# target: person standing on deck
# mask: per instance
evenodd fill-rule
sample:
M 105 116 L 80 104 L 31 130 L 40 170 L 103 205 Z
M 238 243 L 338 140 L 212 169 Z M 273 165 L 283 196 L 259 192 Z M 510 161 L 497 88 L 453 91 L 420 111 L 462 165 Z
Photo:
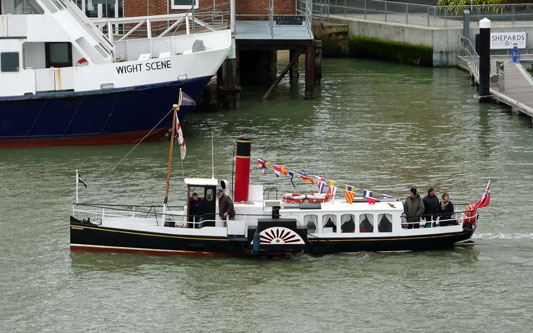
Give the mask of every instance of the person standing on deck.
M 406 216 L 407 222 L 409 222 L 408 228 L 410 229 L 415 228 L 419 228 L 419 223 L 411 223 L 414 222 L 420 222 L 421 217 L 424 212 L 424 205 L 420 197 L 417 193 L 417 188 L 411 188 L 409 194 L 407 198 L 404 202 L 404 212 Z
M 190 202 L 190 204 L 189 221 L 194 222 L 201 222 L 204 220 L 203 213 L 204 215 L 203 199 L 199 198 L 198 194 L 193 192 Z
M 428 195 L 424 197 L 423 201 L 424 205 L 424 215 L 426 219 L 426 223 L 425 227 L 432 227 L 432 220 L 434 224 L 438 217 L 440 210 L 440 205 L 438 197 L 435 194 L 435 189 L 432 187 L 428 189 Z
M 218 189 L 217 195 L 219 200 L 219 216 L 224 220 L 229 216 L 229 220 L 234 220 L 235 214 L 234 205 L 232 199 L 224 193 L 222 189 Z
M 454 208 L 453 203 L 449 200 L 449 196 L 446 192 L 442 196 L 442 200 L 440 204 L 440 212 L 441 212 L 439 224 L 442 226 L 453 225 L 458 225 L 457 220 L 452 218 L 452 216 L 454 213 Z

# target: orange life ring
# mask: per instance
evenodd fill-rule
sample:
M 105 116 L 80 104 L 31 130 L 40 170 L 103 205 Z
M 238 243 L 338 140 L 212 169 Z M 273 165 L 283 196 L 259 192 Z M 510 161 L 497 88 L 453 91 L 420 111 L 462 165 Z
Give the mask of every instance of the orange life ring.
M 283 195 L 283 199 L 282 197 L 283 202 L 292 203 L 298 203 L 302 202 L 306 199 L 306 195 L 298 193 L 291 193 Z
M 467 224 L 468 223 L 475 224 L 476 220 L 477 211 L 474 205 L 473 204 L 469 204 L 466 209 L 465 214 L 464 212 L 465 217 L 463 221 L 463 225 Z
M 326 194 L 318 193 L 312 193 L 314 194 L 309 194 L 306 196 L 308 201 L 311 202 L 326 202 L 330 199 L 329 198 Z

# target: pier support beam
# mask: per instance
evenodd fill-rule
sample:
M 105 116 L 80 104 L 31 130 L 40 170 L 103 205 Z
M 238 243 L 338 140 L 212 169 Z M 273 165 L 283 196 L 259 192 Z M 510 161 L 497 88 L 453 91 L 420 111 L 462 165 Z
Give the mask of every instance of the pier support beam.
M 479 67 L 479 102 L 491 102 L 490 89 L 490 32 L 491 22 L 488 18 L 483 18 L 479 23 L 480 28 Z
M 320 40 L 314 40 L 315 56 L 315 70 L 314 77 L 315 77 L 314 81 L 315 85 L 319 85 L 321 84 L 322 72 L 322 41 Z
M 289 71 L 291 83 L 293 81 L 297 82 L 297 81 L 299 77 L 299 67 L 298 69 L 299 63 L 298 58 L 297 58 L 294 63 L 294 65 L 290 67 L 290 73 Z M 289 59 L 293 59 L 297 53 L 299 55 L 301 51 L 300 49 L 290 49 L 289 54 Z
M 306 51 L 305 64 L 306 68 L 305 79 L 305 99 L 314 99 L 315 73 L 315 49 L 314 44 L 307 45 Z
M 237 95 L 240 91 L 237 74 L 237 58 L 227 59 L 225 61 L 219 70 L 217 76 L 218 85 L 220 94 L 221 94 L 223 107 L 225 109 L 236 109 L 236 105 Z

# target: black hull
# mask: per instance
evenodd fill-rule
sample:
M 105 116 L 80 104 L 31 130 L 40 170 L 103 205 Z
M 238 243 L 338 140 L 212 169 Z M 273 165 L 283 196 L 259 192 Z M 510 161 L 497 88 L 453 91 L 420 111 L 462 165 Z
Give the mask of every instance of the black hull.
M 247 255 L 281 255 L 306 253 L 313 254 L 323 254 L 345 252 L 374 251 L 418 251 L 452 247 L 455 243 L 471 238 L 474 230 L 465 230 L 461 232 L 448 234 L 406 237 L 373 238 L 327 239 L 308 239 L 305 230 L 295 230 L 306 243 L 301 245 L 291 244 L 262 244 L 259 252 L 254 252 L 252 243 L 254 231 L 250 230 L 247 238 L 236 238 L 197 236 L 182 236 L 148 232 L 137 232 L 128 230 L 104 227 L 90 223 L 83 223 L 71 216 L 70 227 L 70 250 L 93 251 L 132 252 L 138 252 L 161 255 L 181 254 L 188 255 L 228 255 L 232 256 Z
M 420 251 L 446 248 L 450 248 L 454 246 L 456 242 L 464 241 L 471 238 L 474 230 L 463 230 L 462 232 L 434 235 L 415 236 L 407 237 L 354 238 L 339 240 L 341 239 L 310 239 L 309 242 L 308 252 L 312 254 L 323 254 L 345 252 L 374 251 Z

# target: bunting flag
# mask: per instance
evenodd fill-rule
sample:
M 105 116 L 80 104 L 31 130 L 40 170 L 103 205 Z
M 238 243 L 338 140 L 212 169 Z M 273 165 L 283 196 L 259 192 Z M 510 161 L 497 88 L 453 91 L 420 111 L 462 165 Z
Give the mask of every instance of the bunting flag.
M 299 173 L 302 180 L 306 182 L 311 182 L 314 186 L 315 184 L 315 180 L 313 178 L 309 177 L 308 177 L 306 173 L 302 171 L 298 171 L 298 173 Z
M 179 123 L 179 119 L 176 111 L 176 125 L 177 123 L 176 129 L 176 133 L 178 141 L 180 148 L 181 159 L 184 160 L 186 155 L 186 145 L 181 128 L 181 124 Z M 180 89 L 180 93 L 181 95 L 181 91 Z
M 287 176 L 288 172 L 288 170 L 285 166 L 281 166 L 281 167 L 280 171 L 282 175 Z
M 83 186 L 87 188 L 88 186 L 82 177 L 81 174 L 78 173 L 78 183 L 85 185 Z
M 392 199 L 393 197 L 389 195 L 383 194 L 382 195 L 382 199 Z
M 372 205 L 376 203 L 376 200 L 373 198 L 369 196 L 366 196 L 365 199 L 366 199 L 368 203 Z
M 355 197 L 355 193 L 346 189 L 345 192 L 346 202 L 352 204 Z M 347 188 L 349 187 L 351 186 L 347 186 Z
M 354 186 L 346 185 L 345 191 L 352 192 L 354 192 Z
M 333 197 L 334 197 L 336 189 L 335 184 L 336 186 L 336 182 L 334 181 L 329 181 L 328 196 Z
M 325 182 L 323 181 L 318 181 L 317 185 L 318 187 L 318 193 L 322 193 L 324 189 L 325 185 Z
M 265 176 L 266 174 L 266 170 L 268 170 L 269 166 L 269 162 L 262 159 L 258 159 L 258 163 L 261 171 L 262 171 Z
M 368 190 L 364 190 L 363 192 L 363 196 L 364 198 L 371 197 L 373 196 L 373 192 Z
M 295 187 L 295 186 L 293 178 L 295 173 L 293 171 L 289 170 L 288 169 L 288 173 L 290 177 L 291 182 L 293 186 L 294 189 Z
M 328 190 L 328 196 L 332 197 L 334 199 L 336 193 L 337 187 L 335 186 L 330 186 Z
M 278 177 L 279 178 L 281 174 L 281 169 L 282 167 L 278 165 L 273 165 L 273 167 L 276 177 Z
M 489 181 L 486 188 L 486 189 L 479 200 L 474 206 L 475 209 L 485 207 L 489 205 L 490 201 L 490 179 Z

